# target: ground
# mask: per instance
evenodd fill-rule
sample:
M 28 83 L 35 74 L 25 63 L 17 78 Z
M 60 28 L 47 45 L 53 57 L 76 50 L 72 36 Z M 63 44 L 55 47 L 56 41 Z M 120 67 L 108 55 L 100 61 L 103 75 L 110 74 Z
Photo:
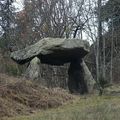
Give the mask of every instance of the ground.
M 73 102 L 66 105 L 62 106 L 58 108 L 45 110 L 46 111 L 40 111 L 30 115 L 31 116 L 20 116 L 7 119 L 6 117 L 6 120 L 119 120 L 120 116 L 120 99 L 119 97 L 101 96 L 102 97 L 96 96 L 83 96 L 85 97 L 80 97 Z
M 11 117 L 21 115 L 29 115 L 34 112 L 40 110 L 45 110 L 51 108 L 55 108 L 62 105 L 69 103 L 67 102 L 72 102 L 75 98 L 74 96 L 68 93 L 68 91 L 58 88 L 53 88 L 55 89 L 49 88 L 45 88 L 47 87 L 40 86 L 39 81 L 38 82 L 27 80 L 22 78 L 18 78 L 10 76 L 4 74 L 0 74 L 0 118 L 7 117 Z
M 25 82 L 24 80 L 20 81 L 22 79 L 11 77 L 6 75 L 0 74 L 0 120 L 119 120 L 120 116 L 120 97 L 118 93 L 117 95 L 113 94 L 111 96 L 108 94 L 102 96 L 94 95 L 86 95 L 82 96 L 78 95 L 71 95 L 66 91 L 59 88 L 53 89 L 51 89 L 45 88 L 36 84 L 30 81 Z

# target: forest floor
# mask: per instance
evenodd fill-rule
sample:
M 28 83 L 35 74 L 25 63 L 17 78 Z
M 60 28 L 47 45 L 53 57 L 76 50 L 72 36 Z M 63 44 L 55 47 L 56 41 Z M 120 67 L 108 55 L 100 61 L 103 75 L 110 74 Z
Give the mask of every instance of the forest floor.
M 5 75 L 1 75 L 0 88 L 0 120 L 119 120 L 120 118 L 120 96 L 107 96 L 109 95 L 104 96 L 92 95 L 91 96 L 85 95 L 87 96 L 70 95 L 68 92 L 58 88 L 54 89 L 49 89 L 42 87 L 38 86 L 34 84 L 29 81 L 25 82 L 20 82 L 18 78 L 15 79 L 11 77 Z M 4 77 L 6 82 L 3 82 Z

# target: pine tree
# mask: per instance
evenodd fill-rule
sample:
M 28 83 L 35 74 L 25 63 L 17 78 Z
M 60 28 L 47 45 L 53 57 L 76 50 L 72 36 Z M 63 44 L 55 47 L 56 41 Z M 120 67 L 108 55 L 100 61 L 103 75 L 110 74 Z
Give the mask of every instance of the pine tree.
M 12 6 L 13 0 L 1 0 L 0 3 L 0 20 L 1 34 L 1 38 L 0 42 L 3 48 L 4 48 L 8 49 L 9 47 L 10 41 L 11 27 L 12 26 L 14 25 L 12 24 L 14 20 L 13 17 L 14 19 L 13 12 L 13 7 Z
M 116 27 L 119 25 L 120 25 L 120 0 L 109 0 L 106 4 L 102 6 L 101 12 L 102 14 L 101 13 L 102 19 L 102 20 L 108 22 L 109 24 L 109 28 L 113 27 L 112 26 L 112 21 L 115 28 Z

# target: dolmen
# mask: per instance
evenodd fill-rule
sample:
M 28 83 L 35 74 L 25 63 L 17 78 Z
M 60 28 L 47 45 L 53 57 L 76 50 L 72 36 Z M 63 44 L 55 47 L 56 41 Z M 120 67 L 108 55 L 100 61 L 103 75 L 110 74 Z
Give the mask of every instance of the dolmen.
M 88 42 L 84 40 L 77 39 L 73 39 L 55 38 L 44 38 L 42 39 L 33 45 L 27 47 L 21 50 L 16 51 L 11 53 L 11 58 L 16 62 L 19 64 L 25 64 L 25 63 L 33 61 L 34 59 L 38 59 L 41 64 L 57 65 L 58 66 L 64 65 L 66 63 L 70 63 L 70 65 L 68 71 L 68 87 L 70 92 L 73 93 L 78 93 L 82 94 L 89 93 L 93 92 L 95 82 L 88 68 L 83 59 L 89 52 L 90 47 Z

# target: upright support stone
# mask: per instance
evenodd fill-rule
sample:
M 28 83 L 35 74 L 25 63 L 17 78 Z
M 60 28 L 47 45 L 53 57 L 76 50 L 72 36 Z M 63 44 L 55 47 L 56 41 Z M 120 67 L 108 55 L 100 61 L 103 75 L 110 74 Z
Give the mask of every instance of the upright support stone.
M 86 64 L 84 61 L 84 59 L 81 64 L 82 67 L 84 72 L 84 78 L 85 82 L 87 85 L 88 91 L 89 93 L 93 93 L 94 92 L 95 82 L 94 78 L 93 77 Z
M 26 77 L 33 80 L 39 80 L 41 78 L 41 74 L 40 65 L 41 63 L 39 58 L 36 57 L 31 60 L 29 65 L 26 71 L 25 77 Z
M 83 94 L 88 92 L 87 84 L 85 80 L 84 79 L 84 70 L 82 66 L 81 67 L 82 60 L 76 59 L 78 60 L 75 60 L 71 61 L 70 66 L 68 70 L 69 79 L 68 80 L 68 87 L 71 93 L 78 93 Z

